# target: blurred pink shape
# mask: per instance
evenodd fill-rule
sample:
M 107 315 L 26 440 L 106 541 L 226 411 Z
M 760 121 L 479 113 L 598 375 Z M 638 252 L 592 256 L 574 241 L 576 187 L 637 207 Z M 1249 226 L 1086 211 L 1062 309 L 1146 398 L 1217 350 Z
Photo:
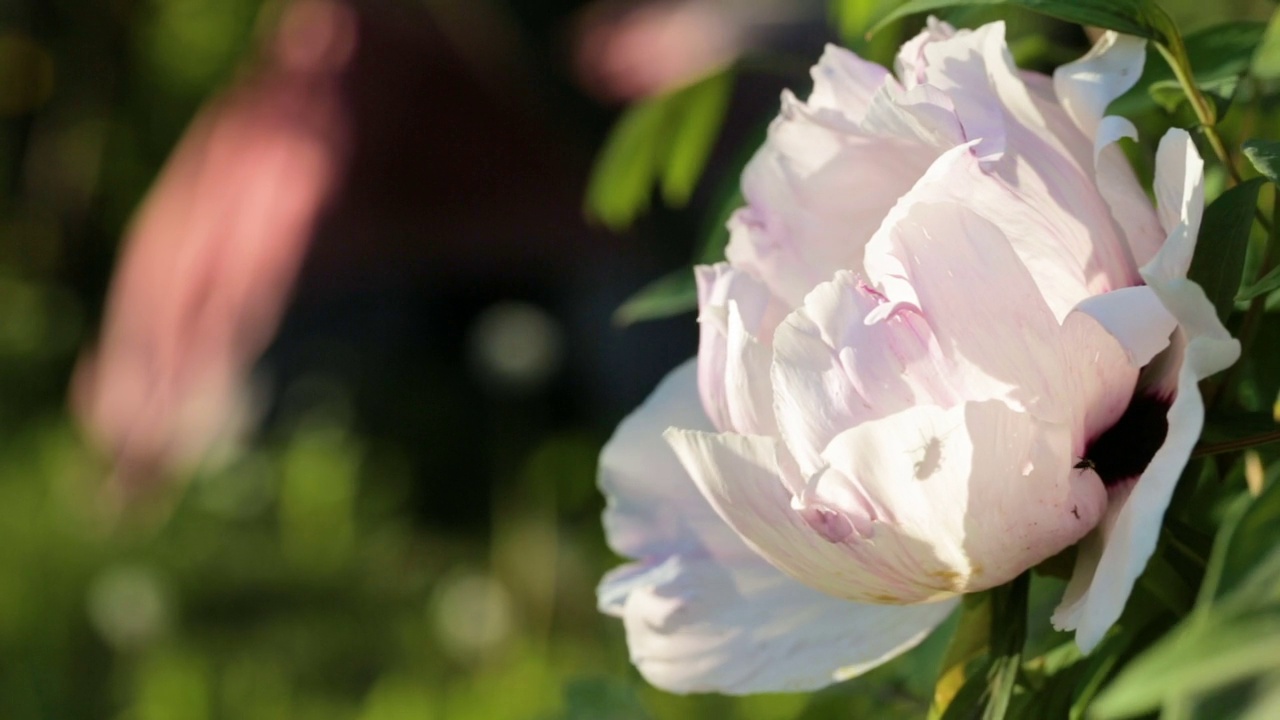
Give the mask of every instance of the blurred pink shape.
M 83 357 L 73 379 L 72 407 L 90 437 L 115 459 L 119 490 L 129 496 L 161 476 L 190 469 L 238 435 L 254 415 L 247 379 L 252 366 L 274 335 L 318 219 L 346 167 L 351 131 L 342 100 L 342 78 L 355 50 L 355 16 L 351 8 L 333 0 L 295 0 L 283 12 L 257 67 L 200 111 L 166 165 L 132 223 L 110 292 L 98 348 Z
M 575 64 L 578 75 L 588 89 L 606 99 L 631 100 L 661 93 L 690 83 L 733 62 L 748 44 L 750 32 L 749 14 L 742 12 L 743 5 L 717 0 L 653 0 L 621 10 L 603 3 L 589 10 L 581 21 Z

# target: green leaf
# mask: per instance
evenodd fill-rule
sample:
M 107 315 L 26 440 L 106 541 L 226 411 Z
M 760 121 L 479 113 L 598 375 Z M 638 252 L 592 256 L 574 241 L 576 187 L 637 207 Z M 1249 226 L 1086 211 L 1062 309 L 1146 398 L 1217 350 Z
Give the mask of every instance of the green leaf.
M 1252 58 L 1251 71 L 1254 76 L 1263 80 L 1270 80 L 1280 77 L 1280 9 L 1273 13 L 1261 42 L 1254 53 Z
M 1263 183 L 1262 178 L 1255 178 L 1224 191 L 1205 211 L 1198 236 L 1197 249 L 1188 274 L 1189 278 L 1201 286 L 1214 306 L 1220 319 L 1225 320 L 1233 310 L 1235 297 L 1239 289 L 1259 192 Z
M 944 716 L 967 682 L 966 671 L 972 661 L 983 655 L 987 648 L 991 630 L 991 601 L 988 593 L 965 596 L 956 629 L 946 649 L 928 716 L 929 720 L 936 720 Z
M 988 674 L 989 692 L 982 720 L 1003 720 L 1009 708 L 1017 682 L 1025 640 L 1030 571 L 1017 577 L 1010 583 L 992 590 L 991 611 L 993 622 L 990 646 L 992 661 Z
M 1257 171 L 1274 183 L 1280 184 L 1280 142 L 1254 139 L 1243 142 L 1243 152 Z
M 694 310 L 697 306 L 697 290 L 694 275 L 690 268 L 682 268 L 651 282 L 628 299 L 614 313 L 613 320 L 616 325 L 625 326 L 641 321 L 665 318 Z
M 900 40 L 895 33 L 881 33 L 869 38 L 869 31 L 877 18 L 883 14 L 888 7 L 897 4 L 895 0 L 834 0 L 830 5 L 833 23 L 843 44 L 865 59 L 891 64 Z
M 1280 536 L 1280 483 L 1270 483 L 1258 497 L 1250 502 L 1234 524 L 1225 523 L 1219 534 L 1226 547 L 1220 567 L 1215 573 L 1214 597 L 1220 598 L 1234 591 L 1250 573 L 1256 574 L 1268 567 L 1261 559 L 1266 558 Z
M 1129 665 L 1093 707 L 1093 715 L 1103 720 L 1136 716 L 1170 703 L 1184 705 L 1200 696 L 1258 675 L 1280 671 L 1280 656 L 1275 650 L 1280 640 L 1280 548 L 1274 544 L 1280 533 L 1280 483 L 1270 483 L 1256 500 L 1243 495 L 1227 511 L 1210 558 L 1195 611 L 1167 636 Z
M 562 720 L 647 720 L 651 717 L 644 707 L 636 688 L 628 683 L 615 678 L 600 677 L 574 680 L 565 686 L 565 713 Z
M 1014 5 L 1070 22 L 1101 27 L 1140 37 L 1161 41 L 1168 39 L 1168 21 L 1162 10 L 1151 0 L 909 0 L 880 19 L 871 30 L 873 34 L 890 23 L 905 16 L 960 5 Z
M 1154 710 L 1168 701 L 1189 698 L 1275 668 L 1280 656 L 1276 651 L 1280 638 L 1280 607 L 1272 607 L 1267 610 L 1224 617 L 1214 622 L 1184 623 L 1127 667 L 1110 687 L 1100 696 L 1091 709 L 1092 716 L 1100 720 L 1115 720 L 1137 716 Z
M 733 87 L 733 75 L 723 71 L 681 91 L 674 100 L 680 106 L 673 111 L 679 115 L 671 138 L 661 185 L 664 201 L 671 206 L 682 206 L 687 203 L 705 167 L 726 114 Z
M 1237 301 L 1245 302 L 1261 295 L 1267 294 L 1277 289 L 1280 289 L 1280 267 L 1276 267 L 1270 271 L 1253 283 L 1241 289 L 1234 299 Z
M 726 71 L 666 95 L 641 101 L 623 112 L 598 155 L 587 185 L 585 211 L 614 231 L 625 229 L 648 208 L 654 184 L 660 182 L 664 200 L 675 207 L 686 203 L 705 166 L 725 115 L 732 86 L 732 74 Z
M 660 100 L 635 104 L 622 114 L 598 155 L 588 183 L 585 202 L 588 213 L 615 231 L 625 229 L 647 208 L 652 185 L 658 168 L 659 153 L 667 110 L 665 103 Z

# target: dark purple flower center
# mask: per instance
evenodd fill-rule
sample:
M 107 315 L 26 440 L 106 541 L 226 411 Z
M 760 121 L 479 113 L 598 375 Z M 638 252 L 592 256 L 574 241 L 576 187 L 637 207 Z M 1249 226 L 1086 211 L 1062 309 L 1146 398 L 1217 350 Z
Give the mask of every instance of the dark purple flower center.
M 1119 420 L 1087 445 L 1084 460 L 1095 469 L 1105 485 L 1109 487 L 1122 481 L 1139 476 L 1146 468 L 1166 437 L 1168 428 L 1167 413 L 1170 406 L 1170 400 L 1148 395 L 1135 395 Z

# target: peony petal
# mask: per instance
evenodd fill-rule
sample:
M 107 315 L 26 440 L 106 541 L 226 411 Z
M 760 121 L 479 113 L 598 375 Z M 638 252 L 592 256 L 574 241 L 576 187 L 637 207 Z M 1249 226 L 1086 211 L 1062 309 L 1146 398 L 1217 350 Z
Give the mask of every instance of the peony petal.
M 1124 342 L 1093 316 L 1082 310 L 1069 315 L 1063 326 L 1063 344 L 1069 370 L 1067 379 L 1076 408 L 1073 451 L 1076 457 L 1083 458 L 1090 443 L 1111 428 L 1123 415 L 1134 392 L 1141 363 L 1135 363 Z M 1164 345 L 1168 344 L 1168 334 L 1163 336 Z M 1119 308 L 1127 307 L 1122 303 L 1114 302 Z
M 688 362 L 670 374 L 642 407 L 624 421 L 602 453 L 600 485 L 610 499 L 604 522 L 612 548 L 643 560 L 617 568 L 604 577 L 597 592 L 601 612 L 623 618 L 633 662 L 650 682 L 669 691 L 741 693 L 813 690 L 872 668 L 913 647 L 951 612 L 954 602 L 912 607 L 884 607 L 855 604 L 825 595 L 787 577 L 747 547 L 714 512 L 661 440 L 661 429 L 675 423 L 696 427 L 710 427 L 698 406 L 693 365 Z
M 699 295 L 700 343 L 698 357 L 698 387 L 707 413 L 716 428 L 728 431 L 769 434 L 776 431 L 769 374 L 771 355 L 768 345 L 785 309 L 762 284 L 744 272 L 733 269 L 726 262 L 711 266 L 700 266 L 695 269 Z
M 927 81 L 928 60 L 925 56 L 925 50 L 930 44 L 947 40 L 956 35 L 956 28 L 932 15 L 927 18 L 926 27 L 913 38 L 903 44 L 895 58 L 894 67 L 904 86 L 910 88 L 923 84 Z
M 897 603 L 926 602 L 998 585 L 1082 537 L 1104 511 L 1105 491 L 1098 480 L 1072 471 L 1069 427 L 1046 424 L 997 402 L 969 403 L 949 409 L 923 405 L 844 431 L 823 454 L 830 467 L 805 483 L 797 483 L 783 447 L 775 439 L 671 430 L 667 438 L 702 491 L 726 522 L 775 566 L 806 584 L 835 596 L 866 602 Z
M 662 440 L 662 433 L 673 424 L 694 428 L 713 429 L 698 401 L 695 363 L 691 360 L 670 373 L 659 385 L 647 401 L 622 422 L 602 451 L 600 460 L 599 487 L 608 500 L 602 521 L 610 547 L 621 555 L 634 558 L 659 557 L 701 549 L 723 556 L 741 555 L 749 552 L 702 499 L 678 460 Z
M 743 172 L 742 189 L 748 204 L 729 219 L 730 239 L 725 256 L 735 267 L 752 273 L 791 308 L 799 305 L 810 288 L 830 278 L 835 269 L 845 268 L 860 271 L 861 249 L 895 201 L 915 183 L 952 138 L 944 137 L 925 143 L 911 133 L 927 132 L 911 113 L 913 106 L 900 106 L 883 89 L 868 112 L 868 121 L 887 127 L 859 128 L 833 112 L 816 113 L 786 94 L 781 115 L 771 126 L 768 139 Z M 865 167 L 878 167 L 877 182 L 870 185 L 865 182 Z M 927 116 L 934 106 L 919 102 L 921 113 Z
M 821 57 L 810 73 L 814 83 L 812 92 L 808 100 L 808 105 L 815 110 L 833 110 L 844 115 L 853 123 L 861 123 L 867 109 L 872 103 L 872 99 L 889 76 L 888 70 L 879 64 L 863 59 L 849 50 L 827 43 Z
M 925 64 L 915 72 L 923 72 L 924 82 L 948 95 L 951 99 L 967 140 L 974 142 L 973 152 L 982 161 L 996 160 L 1006 151 L 1006 136 L 1005 111 L 992 83 L 998 69 L 1004 67 L 1001 55 L 1005 50 L 1003 23 L 995 22 L 976 30 L 962 30 L 945 39 L 934 35 L 920 49 Z
M 927 323 L 916 313 L 897 313 L 883 321 L 868 324 L 867 317 L 886 301 L 852 274 L 843 270 L 830 282 L 818 286 L 806 299 L 803 307 L 792 313 L 776 331 L 772 371 L 774 399 L 780 430 L 805 475 L 811 475 L 826 465 L 820 456 L 832 439 L 845 429 L 920 404 L 954 405 L 959 401 L 937 360 L 942 357 Z
M 1192 258 L 1203 212 L 1204 200 L 1203 173 L 1204 164 L 1187 131 L 1175 128 L 1168 131 L 1159 144 L 1156 159 L 1155 191 L 1161 224 L 1168 236 L 1160 253 L 1142 269 L 1144 277 L 1165 281 L 1186 277 Z
M 1142 368 L 1169 345 L 1169 339 L 1176 327 L 1177 321 L 1165 308 L 1158 295 L 1149 286 L 1135 286 L 1084 299 L 1076 308 L 1076 312 L 1090 316 L 1123 346 L 1131 365 Z
M 900 202 L 868 246 L 864 261 L 869 277 L 887 299 L 867 320 L 878 323 L 896 312 L 920 313 L 937 339 L 950 383 L 960 397 L 973 400 L 1001 398 L 1050 421 L 1069 421 L 1071 401 L 1057 381 L 1065 374 L 1058 324 L 1026 268 L 1000 228 L 960 204 L 927 202 L 925 193 Z
M 1145 41 L 1107 31 L 1084 57 L 1061 67 L 1054 73 L 1054 86 L 1061 104 L 1083 133 L 1093 141 L 1093 166 L 1097 186 L 1110 208 L 1113 218 L 1123 231 L 1136 264 L 1145 264 L 1158 250 L 1164 235 L 1148 199 L 1123 153 L 1115 144 L 1122 137 L 1137 139 L 1136 129 L 1127 119 L 1105 116 L 1107 106 L 1137 82 L 1145 62 Z
M 924 405 L 844 432 L 826 451 L 834 475 L 842 475 L 852 481 L 877 514 L 874 549 L 881 560 L 896 547 L 918 572 L 927 567 L 925 584 L 967 593 L 1005 583 L 1026 569 L 1077 541 L 1093 527 L 1105 507 L 1105 490 L 1097 478 L 1074 471 L 1069 426 L 1045 423 L 996 401 L 964 404 L 947 410 Z M 824 478 L 814 492 L 816 502 L 842 508 L 839 485 Z
M 647 681 L 672 692 L 717 692 L 731 694 L 814 690 L 861 673 L 914 647 L 955 608 L 955 600 L 905 607 L 855 604 L 826 595 L 801 585 L 761 560 L 725 566 L 709 559 L 679 556 L 653 568 L 623 568 L 607 577 L 601 587 L 601 596 L 625 594 L 622 612 L 632 660 Z
M 742 185 L 747 204 L 730 218 L 731 239 L 725 255 L 735 267 L 751 272 L 792 308 L 799 305 L 807 292 L 839 268 L 860 272 L 862 249 L 888 211 L 943 151 L 965 140 L 950 98 L 936 88 L 921 86 L 907 90 L 882 71 L 872 71 L 848 52 L 830 49 L 815 70 L 815 90 L 807 103 L 784 91 L 780 116 L 770 125 L 768 138 L 744 171 Z M 864 169 L 877 167 L 877 182 L 867 184 Z
M 1054 74 L 1054 87 L 1062 105 L 1087 137 L 1098 137 L 1100 124 L 1110 103 L 1133 87 L 1141 75 L 1146 55 L 1145 40 L 1108 31 L 1100 38 L 1086 55 L 1075 61 L 1059 67 Z

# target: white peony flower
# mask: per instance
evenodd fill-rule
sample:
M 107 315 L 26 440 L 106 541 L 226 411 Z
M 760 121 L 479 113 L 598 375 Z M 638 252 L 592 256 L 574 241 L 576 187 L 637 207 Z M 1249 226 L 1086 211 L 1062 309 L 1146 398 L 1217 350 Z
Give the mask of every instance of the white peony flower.
M 898 54 L 897 75 L 831 47 L 813 71 L 815 89 L 805 104 L 790 96 L 742 180 L 748 204 L 733 217 L 727 263 L 699 269 L 701 338 L 697 382 L 710 427 L 699 413 L 672 411 L 693 389 L 680 370 L 622 427 L 604 453 L 601 483 L 611 503 L 605 526 L 615 549 L 642 562 L 613 572 L 601 586 L 602 607 L 625 618 L 634 660 L 650 680 L 669 689 L 745 692 L 817 686 L 910 648 L 943 618 L 957 595 L 997 586 L 1082 539 L 1077 570 L 1054 621 L 1090 650 L 1117 618 L 1154 545 L 1164 510 L 1204 421 L 1196 381 L 1230 365 L 1239 354 L 1200 288 L 1186 279 L 1203 205 L 1202 164 L 1186 132 L 1172 130 L 1160 144 L 1153 208 L 1114 141 L 1136 133 L 1124 119 L 1102 116 L 1107 104 L 1137 81 L 1145 52 L 1141 41 L 1108 33 L 1086 57 L 1046 78 L 1013 67 L 1000 22 L 963 32 L 935 21 Z M 660 466 L 652 448 L 635 465 L 620 464 L 667 426 L 666 438 L 685 469 Z M 759 592 L 744 579 L 750 565 L 777 569 L 786 590 Z

